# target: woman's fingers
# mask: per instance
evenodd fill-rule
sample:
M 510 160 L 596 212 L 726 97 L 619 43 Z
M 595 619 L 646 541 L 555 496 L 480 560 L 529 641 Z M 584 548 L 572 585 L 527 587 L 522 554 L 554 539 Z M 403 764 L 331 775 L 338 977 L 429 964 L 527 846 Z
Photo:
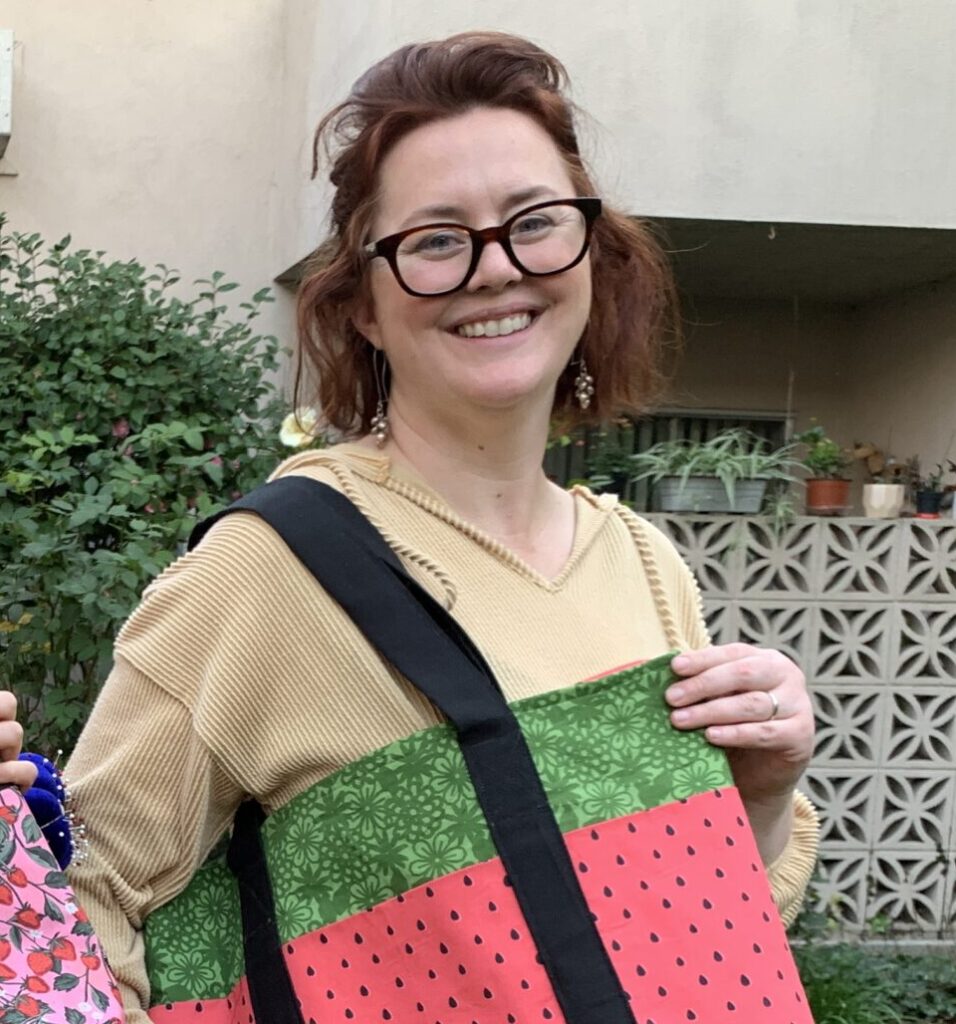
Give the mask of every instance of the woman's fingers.
M 664 694 L 668 702 L 675 707 L 685 707 L 731 694 L 757 690 L 775 690 L 792 679 L 797 679 L 802 686 L 802 676 L 795 664 L 779 652 L 740 644 L 729 644 L 680 655 L 672 663 L 673 671 L 682 677 L 673 683 Z M 769 702 L 763 697 L 764 707 L 769 707 Z
M 688 707 L 682 707 L 672 712 L 671 720 L 679 729 L 696 729 L 731 723 L 766 723 L 782 721 L 789 716 L 783 700 L 775 691 L 759 689 L 720 698 L 716 698 Z
M 17 760 L 22 750 L 23 732 L 22 726 L 16 721 L 17 703 L 15 696 L 10 691 L 0 691 L 0 784 L 11 784 L 28 789 L 36 779 L 37 768 L 29 762 Z

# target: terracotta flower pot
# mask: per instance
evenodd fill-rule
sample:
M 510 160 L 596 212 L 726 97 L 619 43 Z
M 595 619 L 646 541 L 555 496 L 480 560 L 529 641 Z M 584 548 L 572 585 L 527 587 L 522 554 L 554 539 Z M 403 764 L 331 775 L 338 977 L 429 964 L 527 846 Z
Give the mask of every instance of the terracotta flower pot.
M 808 479 L 806 483 L 806 510 L 808 514 L 825 515 L 839 515 L 844 513 L 849 506 L 850 482 L 846 480 L 832 479 Z

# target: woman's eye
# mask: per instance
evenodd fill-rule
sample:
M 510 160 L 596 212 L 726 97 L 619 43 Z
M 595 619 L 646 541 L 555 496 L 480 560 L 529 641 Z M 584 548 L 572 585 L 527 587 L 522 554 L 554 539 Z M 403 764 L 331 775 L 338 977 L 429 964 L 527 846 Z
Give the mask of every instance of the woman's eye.
M 406 251 L 414 254 L 426 256 L 439 256 L 450 255 L 460 252 L 463 247 L 467 245 L 467 237 L 455 232 L 443 231 L 413 236 L 408 240 L 411 244 Z
M 549 217 L 537 214 L 522 218 L 513 225 L 511 234 L 526 237 L 545 233 L 555 225 Z

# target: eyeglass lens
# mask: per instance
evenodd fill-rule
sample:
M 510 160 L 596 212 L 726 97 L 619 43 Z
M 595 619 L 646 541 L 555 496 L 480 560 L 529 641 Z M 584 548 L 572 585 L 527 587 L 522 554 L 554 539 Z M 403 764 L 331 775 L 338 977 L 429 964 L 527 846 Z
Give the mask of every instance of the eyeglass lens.
M 556 273 L 572 265 L 580 256 L 587 242 L 587 226 L 584 214 L 575 206 L 555 204 L 538 208 L 521 215 L 510 225 L 509 240 L 513 254 L 513 261 L 522 272 L 538 275 Z M 472 262 L 473 240 L 469 232 L 454 226 L 431 225 L 410 233 L 403 239 L 396 252 L 396 265 L 401 278 L 410 289 L 423 294 L 434 294 L 455 290 L 465 282 Z

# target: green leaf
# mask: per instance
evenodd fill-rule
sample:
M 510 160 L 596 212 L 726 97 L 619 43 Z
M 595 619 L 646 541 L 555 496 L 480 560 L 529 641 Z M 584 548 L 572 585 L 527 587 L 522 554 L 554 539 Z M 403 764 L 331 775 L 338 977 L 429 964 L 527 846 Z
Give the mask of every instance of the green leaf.
M 69 883 L 66 874 L 62 871 L 51 871 L 46 874 L 44 882 L 47 887 L 52 888 L 69 888 Z
M 42 846 L 31 846 L 26 848 L 27 855 L 36 863 L 42 866 L 55 870 L 59 870 L 59 865 L 54 856 Z M 3 857 L 0 857 L 1 862 Z
M 27 843 L 38 843 L 42 838 L 42 832 L 32 813 L 24 816 L 22 823 L 22 827 L 24 838 Z
M 44 901 L 44 914 L 50 919 L 59 923 L 65 923 L 65 919 L 62 912 L 59 907 L 49 896 L 45 896 Z
M 183 433 L 183 438 L 188 445 L 193 449 L 198 451 L 203 449 L 204 443 L 202 432 L 195 428 L 188 428 Z
M 90 991 L 91 996 L 95 1005 L 100 1011 L 105 1012 L 109 1005 L 109 999 L 107 995 L 95 987 L 91 986 Z
M 59 991 L 70 991 L 78 986 L 80 979 L 77 975 L 66 973 L 61 973 L 55 979 L 53 985 L 54 990 Z M 70 1021 L 70 1010 L 67 1010 L 67 1020 Z
M 67 1024 L 87 1024 L 87 1016 L 80 1011 L 69 1006 L 65 1011 L 65 1015 Z

